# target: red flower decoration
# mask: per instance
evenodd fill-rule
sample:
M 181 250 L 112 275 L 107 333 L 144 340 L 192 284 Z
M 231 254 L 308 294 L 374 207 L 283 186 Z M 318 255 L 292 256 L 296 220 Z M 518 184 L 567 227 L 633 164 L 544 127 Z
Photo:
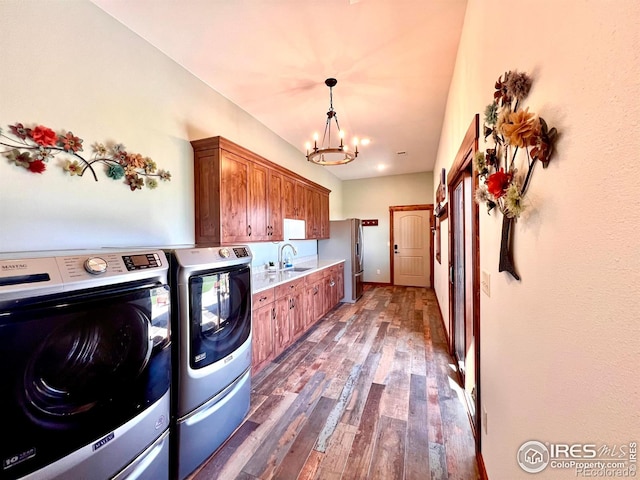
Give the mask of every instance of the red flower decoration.
M 17 137 L 23 140 L 24 140 L 29 136 L 31 135 L 31 129 L 24 127 L 22 123 L 17 123 L 17 124 L 9 126 L 11 133 L 13 134 Z
M 39 125 L 34 128 L 30 133 L 31 137 L 38 145 L 47 146 L 55 146 L 57 139 L 56 133 L 52 130 L 46 127 Z
M 500 170 L 494 173 L 487 178 L 486 183 L 488 191 L 494 198 L 498 199 L 504 195 L 512 179 L 512 174 L 508 174 L 503 171 L 505 170 L 501 168 Z
M 46 169 L 46 164 L 41 160 L 35 160 L 31 162 L 30 162 L 28 166 L 28 170 L 34 173 L 43 173 Z

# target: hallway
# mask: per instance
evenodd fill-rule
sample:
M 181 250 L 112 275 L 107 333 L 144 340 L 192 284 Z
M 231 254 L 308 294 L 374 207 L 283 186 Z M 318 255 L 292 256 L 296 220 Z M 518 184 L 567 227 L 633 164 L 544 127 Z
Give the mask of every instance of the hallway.
M 479 478 L 470 423 L 461 399 L 462 394 L 447 346 L 433 290 L 424 288 L 377 286 L 366 289 L 363 297 L 355 305 L 341 304 L 253 379 L 252 406 L 248 418 L 220 450 L 190 478 L 194 480 L 271 479 L 447 479 L 470 480 Z

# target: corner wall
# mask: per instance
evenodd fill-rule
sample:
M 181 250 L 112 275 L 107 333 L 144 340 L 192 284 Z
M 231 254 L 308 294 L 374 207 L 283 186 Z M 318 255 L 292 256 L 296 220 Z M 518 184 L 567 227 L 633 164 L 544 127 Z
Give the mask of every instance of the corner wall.
M 561 131 L 556 153 L 547 169 L 536 168 L 529 190 L 530 212 L 515 225 L 514 260 L 522 282 L 497 271 L 501 222 L 499 214 L 488 216 L 482 205 L 480 216 L 480 269 L 491 274 L 490 297 L 481 293 L 481 399 L 488 415 L 488 428 L 482 432 L 482 454 L 491 480 L 576 478 L 575 469 L 547 469 L 535 475 L 525 473 L 515 460 L 519 447 L 526 441 L 620 445 L 640 439 L 640 377 L 637 370 L 640 335 L 640 236 L 640 197 L 637 177 L 640 146 L 640 35 L 640 5 L 634 0 L 618 0 L 513 2 L 508 0 L 469 0 L 453 81 L 451 86 L 435 171 L 449 169 L 473 115 L 492 101 L 494 81 L 507 70 L 525 71 L 533 75 L 533 88 L 525 104 Z M 448 251 L 443 247 L 442 264 L 435 263 L 435 288 L 444 317 L 448 319 L 447 280 Z
M 433 203 L 433 172 L 425 172 L 414 174 L 399 175 L 343 181 L 343 217 L 334 217 L 332 212 L 331 220 L 339 220 L 345 218 L 378 219 L 378 226 L 364 227 L 364 282 L 390 283 L 390 243 L 389 206 L 424 204 Z M 379 268 L 381 274 L 376 274 Z

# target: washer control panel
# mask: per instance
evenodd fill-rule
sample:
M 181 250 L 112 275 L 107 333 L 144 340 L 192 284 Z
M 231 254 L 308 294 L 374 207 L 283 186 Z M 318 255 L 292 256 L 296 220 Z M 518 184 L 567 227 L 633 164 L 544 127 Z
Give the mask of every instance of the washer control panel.
M 84 261 L 84 267 L 87 272 L 94 275 L 98 275 L 103 273 L 107 271 L 108 264 L 107 261 L 100 257 L 91 257 Z
M 143 254 L 130 255 L 126 255 L 122 257 L 123 261 L 128 271 L 137 270 L 141 270 L 151 268 L 155 268 L 161 265 L 160 256 L 156 253 L 141 253 Z

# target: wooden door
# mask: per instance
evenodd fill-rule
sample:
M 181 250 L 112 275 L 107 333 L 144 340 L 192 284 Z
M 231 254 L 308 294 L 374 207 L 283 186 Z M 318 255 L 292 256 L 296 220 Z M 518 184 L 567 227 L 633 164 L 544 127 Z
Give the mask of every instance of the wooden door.
M 449 196 L 449 337 L 450 350 L 454 357 L 463 381 L 463 387 L 478 449 L 480 448 L 480 411 L 481 406 L 480 389 L 480 312 L 479 249 L 479 206 L 474 200 L 475 191 L 478 187 L 478 177 L 473 168 L 473 158 L 478 148 L 479 124 L 479 116 L 476 114 L 466 134 L 447 179 Z
M 433 239 L 431 233 L 432 210 L 400 210 L 393 213 L 393 252 L 394 284 L 406 286 L 431 287 Z
M 241 157 L 232 153 L 223 151 L 221 162 L 220 206 L 221 232 L 221 239 L 223 243 L 247 242 L 251 240 L 250 236 L 249 193 L 250 163 Z
M 272 356 L 273 352 L 273 322 L 275 314 L 274 304 L 270 303 L 253 310 L 252 315 L 252 374 L 256 374 Z
M 284 238 L 284 225 L 283 221 L 284 203 L 284 184 L 283 175 L 273 170 L 269 170 L 268 197 L 268 239 L 272 241 L 282 241 Z

